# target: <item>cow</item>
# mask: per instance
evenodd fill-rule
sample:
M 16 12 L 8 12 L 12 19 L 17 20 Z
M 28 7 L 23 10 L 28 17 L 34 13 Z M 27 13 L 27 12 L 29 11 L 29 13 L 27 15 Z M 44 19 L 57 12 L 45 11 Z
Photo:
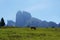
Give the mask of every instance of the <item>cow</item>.
M 36 30 L 36 27 L 31 27 L 31 29 Z

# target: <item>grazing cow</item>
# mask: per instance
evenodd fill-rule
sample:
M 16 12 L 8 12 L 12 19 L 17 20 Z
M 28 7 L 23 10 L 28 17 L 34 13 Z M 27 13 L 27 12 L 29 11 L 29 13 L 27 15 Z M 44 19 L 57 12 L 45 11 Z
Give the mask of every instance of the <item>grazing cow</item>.
M 30 28 L 36 30 L 36 27 L 32 27 Z

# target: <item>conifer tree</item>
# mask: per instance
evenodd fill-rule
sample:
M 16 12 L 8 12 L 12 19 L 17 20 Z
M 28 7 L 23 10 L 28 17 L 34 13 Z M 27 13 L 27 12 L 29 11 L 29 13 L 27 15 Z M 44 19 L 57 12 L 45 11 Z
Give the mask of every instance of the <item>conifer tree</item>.
M 1 26 L 5 26 L 5 23 L 3 18 L 1 18 L 1 24 L 0 22 Z

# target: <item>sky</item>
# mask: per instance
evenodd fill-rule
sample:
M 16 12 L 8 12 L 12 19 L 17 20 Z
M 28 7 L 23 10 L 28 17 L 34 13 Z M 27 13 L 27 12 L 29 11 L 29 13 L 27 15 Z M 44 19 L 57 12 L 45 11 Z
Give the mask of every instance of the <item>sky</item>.
M 60 23 L 60 0 L 0 0 L 0 18 L 1 20 L 2 16 L 7 24 L 7 20 L 13 20 L 15 23 L 16 19 L 16 15 L 17 11 L 22 10 L 20 11 L 25 11 L 29 12 L 32 16 L 33 17 L 35 17 L 43 21 L 45 20 L 49 22 L 50 21 L 57 22 L 55 23 Z

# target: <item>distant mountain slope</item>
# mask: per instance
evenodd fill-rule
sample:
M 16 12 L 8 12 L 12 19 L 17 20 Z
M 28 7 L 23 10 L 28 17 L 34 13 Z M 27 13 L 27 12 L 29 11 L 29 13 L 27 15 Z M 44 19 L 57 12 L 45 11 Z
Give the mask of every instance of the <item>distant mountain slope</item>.
M 27 26 L 27 24 L 31 19 L 31 14 L 25 11 L 21 12 L 22 11 L 18 11 L 16 15 L 16 26 Z
M 18 11 L 16 15 L 16 22 L 15 23 L 12 21 L 8 21 L 7 25 L 10 26 L 10 25 L 13 26 L 14 25 L 18 27 L 23 27 L 28 26 L 41 27 L 59 27 L 60 25 L 60 24 L 56 24 L 55 22 L 49 21 L 51 22 L 43 21 L 34 17 L 32 17 L 30 13 L 25 11 Z

